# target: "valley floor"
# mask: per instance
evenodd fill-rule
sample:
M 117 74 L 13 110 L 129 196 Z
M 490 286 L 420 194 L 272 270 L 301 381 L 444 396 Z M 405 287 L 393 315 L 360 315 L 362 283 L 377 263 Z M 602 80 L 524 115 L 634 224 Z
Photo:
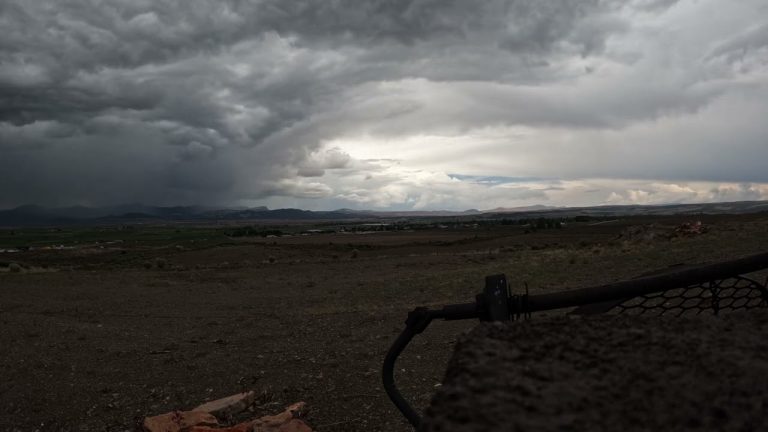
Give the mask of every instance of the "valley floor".
M 533 294 L 626 279 L 671 264 L 717 261 L 768 250 L 768 216 L 703 217 L 707 232 L 690 238 L 631 234 L 639 232 L 669 232 L 689 218 L 626 219 L 595 225 L 583 223 L 526 234 L 520 226 L 505 226 L 364 234 L 322 234 L 290 237 L 229 239 L 220 243 L 173 239 L 165 243 L 121 242 L 93 248 L 51 249 L 0 255 L 0 261 L 14 260 L 23 264 L 21 271 L 11 272 L 8 264 L 0 274 L 0 364 L 4 382 L 0 389 L 0 430 L 131 431 L 144 416 L 193 407 L 199 403 L 248 389 L 260 393 L 255 414 L 273 413 L 292 402 L 306 400 L 311 411 L 309 421 L 317 431 L 411 431 L 382 391 L 380 368 L 385 352 L 402 327 L 407 312 L 414 307 L 473 301 L 488 274 L 505 273 L 514 291 L 522 291 L 526 282 Z M 409 347 L 397 366 L 397 382 L 417 407 L 426 407 L 442 380 L 457 337 L 477 324 L 468 322 L 435 323 Z

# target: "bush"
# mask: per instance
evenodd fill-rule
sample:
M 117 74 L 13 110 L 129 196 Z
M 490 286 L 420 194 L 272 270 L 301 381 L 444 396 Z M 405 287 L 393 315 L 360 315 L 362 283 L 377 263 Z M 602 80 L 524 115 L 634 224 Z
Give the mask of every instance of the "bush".
M 10 272 L 13 273 L 20 273 L 22 269 L 22 267 L 17 263 L 10 263 L 8 267 Z
M 353 249 L 353 250 L 351 254 L 351 258 L 355 259 L 356 258 L 359 256 L 359 251 L 357 249 Z
M 155 266 L 159 269 L 163 269 L 167 266 L 167 262 L 165 259 L 161 258 L 157 258 L 155 261 Z
M 269 256 L 268 258 L 268 262 L 272 264 L 276 262 L 276 258 L 273 256 Z

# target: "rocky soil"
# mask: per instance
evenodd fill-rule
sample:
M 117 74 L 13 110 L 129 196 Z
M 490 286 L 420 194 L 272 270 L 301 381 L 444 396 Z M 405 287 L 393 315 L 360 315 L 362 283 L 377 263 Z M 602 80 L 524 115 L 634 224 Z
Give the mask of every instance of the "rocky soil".
M 202 402 L 253 389 L 258 399 L 248 418 L 271 414 L 296 401 L 307 401 L 310 425 L 318 431 L 372 431 L 403 432 L 412 430 L 382 392 L 380 371 L 384 354 L 403 325 L 407 312 L 417 306 L 433 306 L 471 301 L 481 291 L 485 275 L 506 273 L 514 291 L 523 292 L 526 282 L 532 294 L 621 280 L 673 264 L 715 261 L 763 251 L 768 243 L 768 218 L 757 216 L 702 218 L 709 230 L 702 235 L 669 239 L 660 237 L 641 242 L 627 242 L 619 235 L 629 227 L 654 224 L 654 229 L 673 230 L 688 218 L 627 219 L 598 225 L 578 224 L 526 234 L 524 227 L 510 226 L 353 235 L 325 234 L 279 238 L 217 239 L 184 226 L 134 229 L 131 239 L 101 227 L 73 249 L 52 248 L 0 254 L 0 431 L 131 431 L 145 416 L 198 406 Z M 710 332 L 675 340 L 678 322 L 659 324 L 652 331 L 638 325 L 644 345 L 640 352 L 622 348 L 623 338 L 607 339 L 596 330 L 583 336 L 576 350 L 569 348 L 571 324 L 537 318 L 512 330 L 526 345 L 517 347 L 524 365 L 579 360 L 580 370 L 600 372 L 624 361 L 642 364 L 678 341 L 692 353 L 720 352 L 725 362 L 724 339 L 709 339 Z M 396 379 L 404 394 L 419 408 L 426 407 L 442 381 L 457 338 L 477 322 L 436 322 L 411 344 L 397 364 Z M 564 393 L 551 393 L 540 379 L 513 388 L 518 411 L 547 396 L 556 399 L 546 410 L 557 408 L 563 394 L 585 395 L 587 387 L 555 388 Z M 649 385 L 670 379 L 689 365 L 674 363 L 667 376 L 659 362 L 630 376 Z M 606 381 L 612 398 L 631 388 L 628 383 Z M 522 424 L 535 424 L 542 416 L 526 411 L 528 418 L 514 416 Z M 16 231 L 11 247 L 33 235 Z M 700 326 L 739 326 L 736 322 L 711 321 Z M 706 412 L 701 421 L 704 428 L 717 419 Z M 601 367 L 598 354 L 616 360 Z M 639 407 L 657 402 L 637 396 Z M 692 335 L 700 325 L 686 324 L 685 330 Z M 37 233 L 36 244 L 45 244 L 45 233 Z M 109 234 L 110 242 L 97 242 L 100 236 Z M 624 322 L 627 333 L 636 325 Z M 58 232 L 60 238 L 78 233 Z M 717 401 L 732 395 L 720 392 Z M 726 373 L 712 366 L 708 372 Z M 557 422 L 570 421 L 562 414 Z

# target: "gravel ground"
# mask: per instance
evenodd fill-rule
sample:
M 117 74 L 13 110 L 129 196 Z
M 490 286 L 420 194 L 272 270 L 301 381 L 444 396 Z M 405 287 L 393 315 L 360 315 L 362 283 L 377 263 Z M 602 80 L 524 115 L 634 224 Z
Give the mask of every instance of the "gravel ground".
M 768 353 L 768 313 L 761 311 L 733 313 L 724 317 L 702 316 L 687 318 L 618 317 L 614 316 L 535 318 L 529 321 L 480 325 L 461 339 L 456 348 L 444 382 L 427 411 L 422 431 L 495 431 L 634 430 L 717 430 L 740 431 L 762 430 L 768 422 Z
M 139 227 L 124 232 L 120 227 L 96 227 L 62 231 L 4 232 L 11 246 L 51 235 L 70 239 L 73 249 L 43 249 L 0 255 L 0 431 L 58 431 L 131 432 L 144 416 L 197 406 L 202 402 L 251 389 L 259 395 L 251 417 L 274 413 L 299 400 L 308 402 L 310 425 L 319 432 L 412 432 L 384 393 L 381 383 L 382 358 L 403 326 L 408 312 L 417 306 L 439 307 L 445 304 L 469 302 L 481 291 L 485 275 L 505 273 L 517 294 L 528 286 L 534 295 L 623 280 L 674 264 L 715 262 L 764 251 L 768 240 L 768 219 L 759 215 L 712 217 L 703 221 L 711 228 L 706 234 L 689 238 L 628 240 L 620 236 L 631 227 L 653 225 L 654 229 L 671 230 L 689 217 L 630 219 L 594 226 L 584 223 L 526 234 L 523 226 L 502 225 L 481 229 L 433 230 L 356 235 L 329 234 L 275 238 L 221 239 L 185 226 Z M 407 348 L 396 365 L 396 380 L 404 395 L 420 411 L 428 406 L 443 377 L 458 336 L 478 323 L 469 321 L 435 322 Z M 520 351 L 552 353 L 563 338 L 538 315 L 529 325 L 542 326 L 537 346 Z M 23 272 L 10 272 L 10 262 L 23 263 Z M 97 243 L 103 234 L 105 240 L 121 239 L 122 243 Z

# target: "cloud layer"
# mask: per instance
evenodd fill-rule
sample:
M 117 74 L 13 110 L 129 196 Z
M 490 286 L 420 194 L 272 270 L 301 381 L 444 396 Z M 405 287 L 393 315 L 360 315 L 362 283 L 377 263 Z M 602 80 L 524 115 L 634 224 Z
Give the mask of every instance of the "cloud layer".
M 485 208 L 543 203 L 553 205 L 684 202 L 767 198 L 768 121 L 768 8 L 759 0 L 724 3 L 711 1 L 485 0 L 480 2 L 420 0 L 315 2 L 293 0 L 235 1 L 182 1 L 8 0 L 0 8 L 0 208 L 31 202 L 54 205 L 141 202 L 156 204 L 272 205 L 324 209 L 340 207 L 415 208 Z M 504 178 L 509 180 L 484 182 L 477 178 Z

